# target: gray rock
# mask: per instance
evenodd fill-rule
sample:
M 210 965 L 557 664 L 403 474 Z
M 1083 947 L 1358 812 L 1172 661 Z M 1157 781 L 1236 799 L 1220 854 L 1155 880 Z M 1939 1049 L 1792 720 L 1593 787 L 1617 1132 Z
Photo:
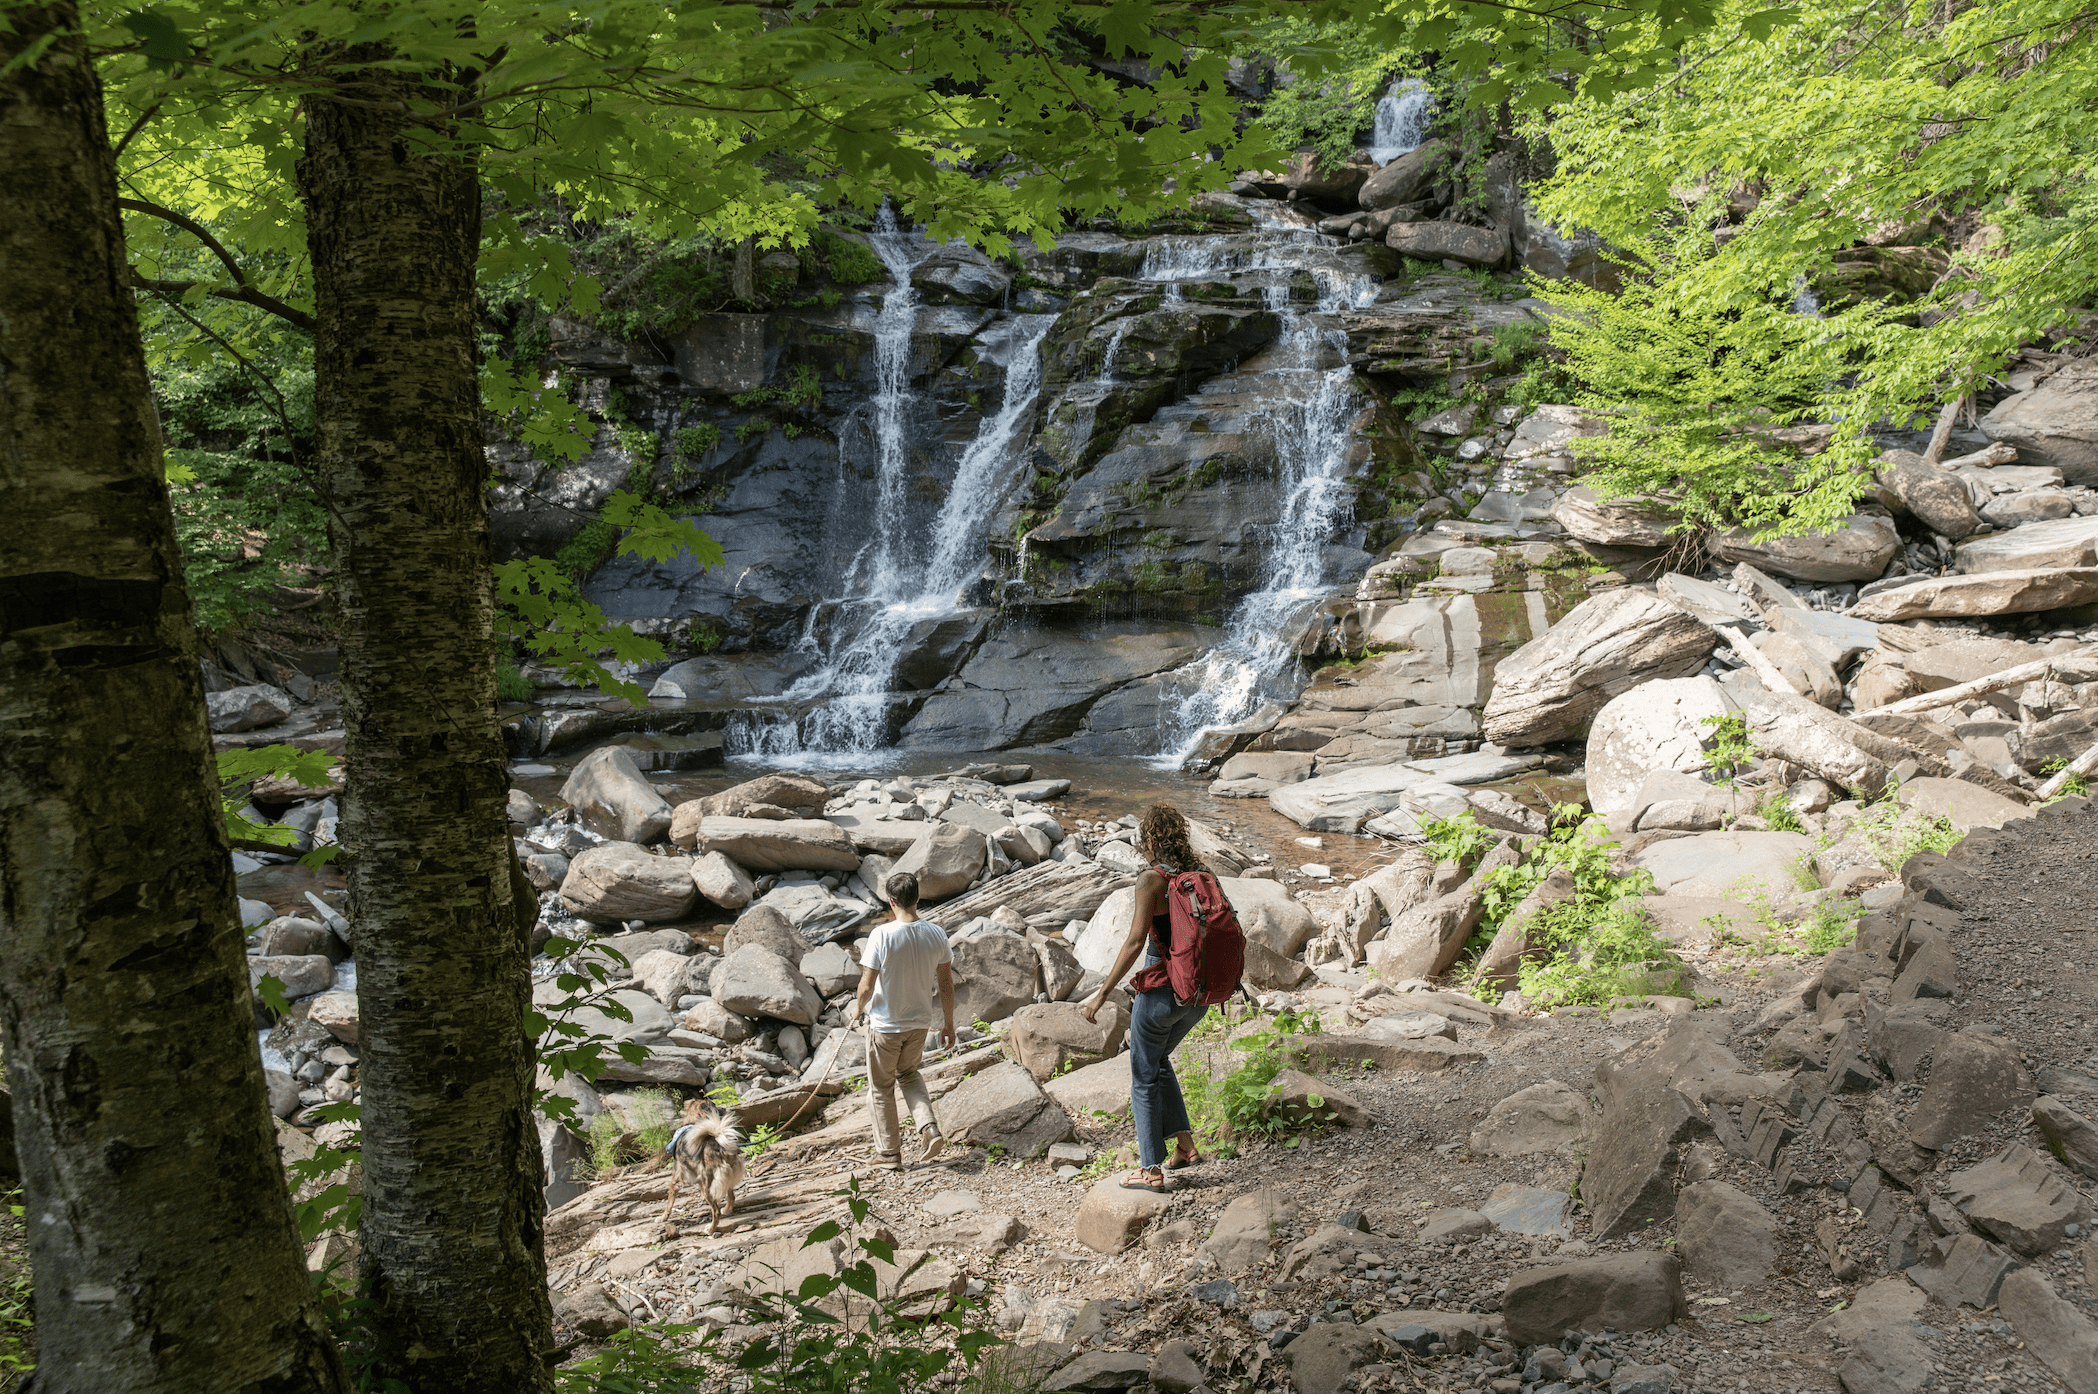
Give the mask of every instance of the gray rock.
M 319 1026 L 336 1039 L 352 1046 L 358 1044 L 359 1028 L 358 1000 L 354 991 L 327 991 L 316 996 L 308 1006 L 307 1020 Z
M 957 242 L 937 249 L 912 269 L 911 281 L 929 304 L 963 303 L 994 306 L 1004 298 L 1013 281 L 1013 271 L 963 243 Z
M 1150 1192 L 1123 1188 L 1120 1176 L 1109 1176 L 1094 1184 L 1081 1203 L 1073 1231 L 1078 1240 L 1098 1252 L 1111 1255 L 1121 1252 L 1135 1243 L 1145 1228 L 1165 1214 L 1171 1207 L 1171 1197 Z
M 1960 1031 L 1940 1042 L 1934 1054 L 1930 1079 L 1909 1114 L 1909 1137 L 1919 1146 L 1936 1150 L 1982 1129 L 1990 1119 L 2007 1109 L 2028 1106 L 2037 1093 L 2011 1042 L 1971 1031 Z
M 2098 1326 L 2077 1307 L 2056 1294 L 2051 1283 L 2039 1269 L 2027 1267 L 2013 1273 L 2003 1281 L 1999 1294 L 2000 1313 L 2011 1323 L 2021 1341 L 2076 1394 L 2098 1391 Z
M 1191 1394 L 1205 1387 L 1206 1375 L 1195 1346 L 1187 1340 L 1174 1340 L 1164 1344 L 1154 1353 L 1149 1369 L 1151 1386 L 1165 1394 Z
M 591 1340 L 601 1341 L 629 1328 L 631 1322 L 625 1313 L 618 1307 L 604 1286 L 597 1284 L 589 1284 L 559 1297 L 556 1306 L 556 1320 Z
M 508 791 L 506 805 L 507 820 L 513 834 L 521 833 L 538 823 L 541 816 L 541 809 L 536 800 L 523 790 L 513 788 Z
M 1358 206 L 1366 210 L 1388 209 L 1419 200 L 1459 157 L 1448 141 L 1438 138 L 1427 142 L 1388 163 L 1366 178 L 1357 195 Z
M 1833 1337 L 1848 1349 L 1836 1372 L 1842 1387 L 1851 1394 L 1905 1394 L 1923 1388 L 1931 1373 L 1934 1353 L 1921 1337 L 1933 1333 L 1916 1319 L 1925 1295 L 1902 1277 L 1890 1277 L 1868 1285 L 1856 1293 L 1848 1307 L 1816 1324 L 1813 1331 Z
M 1038 1081 L 1046 1082 L 1069 1069 L 1083 1068 L 1116 1057 L 1122 1051 L 1128 1024 L 1128 1013 L 1120 1003 L 1110 1000 L 1101 1007 L 1098 1022 L 1087 1023 L 1081 1004 L 1055 1001 L 1043 1004 L 1026 1004 L 1014 1011 L 1005 1037 L 1007 1050 Z
M 592 752 L 576 765 L 561 791 L 561 798 L 577 811 L 585 826 L 610 842 L 644 844 L 659 840 L 671 827 L 673 812 L 670 805 L 644 776 L 625 747 L 613 745 Z
M 2098 375 L 2089 365 L 2072 363 L 2051 375 L 2035 388 L 2006 397 L 1982 419 L 1981 428 L 1991 440 L 2015 447 L 2022 462 L 2060 469 L 2069 484 L 2098 483 Z
M 1502 1303 L 1508 1338 L 1519 1345 L 1554 1344 L 1569 1331 L 1635 1331 L 1656 1329 L 1688 1313 L 1679 1262 L 1673 1254 L 1640 1252 L 1583 1259 L 1520 1271 L 1508 1280 Z
M 656 998 L 667 1009 L 675 1009 L 680 999 L 704 991 L 708 978 L 707 961 L 665 950 L 653 950 L 631 961 L 636 985 Z
M 1072 997 L 1074 991 L 1083 979 L 1086 971 L 1066 944 L 1059 940 L 1044 940 L 1035 946 L 1044 991 L 1052 1002 L 1062 1002 Z
M 1495 1230 L 1505 1233 L 1562 1237 L 1570 1237 L 1573 1200 L 1567 1191 L 1504 1182 L 1494 1188 L 1478 1212 L 1491 1222 Z
M 1583 1176 L 1583 1197 L 1589 1208 L 1592 1228 L 1598 1238 L 1612 1238 L 1643 1229 L 1649 1221 L 1661 1223 L 1674 1214 L 1676 1178 L 1689 1143 L 1711 1136 L 1712 1128 L 1691 1098 L 1674 1086 L 1662 1065 L 1644 1060 L 1629 1064 L 1606 1061 L 1596 1070 L 1603 1111 Z
M 691 873 L 695 886 L 703 897 L 724 909 L 739 910 L 749 905 L 756 894 L 754 881 L 742 868 L 719 851 L 709 851 L 691 860 Z
M 1140 1353 L 1116 1351 L 1112 1352 L 1091 1352 L 1081 1356 L 1059 1370 L 1039 1387 L 1048 1394 L 1056 1394 L 1060 1391 L 1103 1391 L 1127 1389 L 1148 1382 L 1150 1375 L 1151 1357 Z
M 1291 1342 L 1285 1353 L 1298 1394 L 1339 1394 L 1352 1385 L 1354 1372 L 1366 1365 L 1385 1362 L 1393 1348 L 1376 1330 L 1322 1321 Z
M 713 999 L 726 1010 L 746 1016 L 774 1018 L 802 1026 L 812 1025 L 823 1006 L 799 971 L 777 953 L 761 944 L 749 943 L 731 952 L 714 971 L 711 978 Z
M 1455 1244 L 1493 1231 L 1494 1221 L 1478 1211 L 1460 1207 L 1442 1209 L 1430 1213 L 1420 1224 L 1419 1242 L 1447 1245 Z
M 1948 1177 L 1947 1193 L 1955 1207 L 1981 1230 L 2018 1253 L 2031 1257 L 2053 1250 L 2064 1241 L 2064 1225 L 2088 1226 L 2091 1215 L 2081 1195 L 2029 1148 L 2014 1144 L 1979 1164 Z
M 1470 1150 L 1487 1156 L 1523 1156 L 1578 1146 L 1591 1136 L 1595 1118 L 1586 1098 L 1560 1081 L 1547 1080 L 1518 1091 L 1497 1102 L 1470 1135 Z
M 616 1003 L 628 1013 L 630 1020 L 621 1021 L 592 1004 L 576 1009 L 569 1018 L 583 1026 L 589 1034 L 603 1034 L 614 1044 L 631 1041 L 646 1045 L 661 1040 L 672 1028 L 672 1019 L 667 1010 L 651 995 L 637 988 L 625 987 L 608 994 L 607 1000 Z
M 851 990 L 859 983 L 863 967 L 842 943 L 829 943 L 808 950 L 798 965 L 803 975 L 810 979 L 819 996 L 829 998 Z
M 2065 1164 L 2087 1177 L 2098 1177 L 2098 1130 L 2070 1099 L 2053 1096 L 2040 1096 L 2031 1105 L 2033 1120 L 2047 1140 L 2051 1151 Z
M 922 897 L 928 901 L 948 898 L 966 889 L 983 869 L 987 854 L 987 840 L 981 831 L 949 823 L 928 824 L 926 834 L 895 863 L 893 873 L 908 872 L 918 877 Z
M 1983 617 L 2048 610 L 2098 601 L 2098 567 L 1998 570 L 1978 575 L 1938 577 L 1862 599 L 1850 612 L 1854 616 L 1880 623 L 1930 617 Z
M 2067 519 L 2075 514 L 2074 504 L 2067 492 L 2057 489 L 2043 489 L 1999 495 L 1980 508 L 1980 518 L 2001 529 L 2013 529 L 2043 522 Z
M 207 712 L 210 728 L 214 734 L 228 734 L 274 725 L 288 718 L 296 704 L 290 695 L 279 688 L 269 684 L 254 684 L 206 694 Z
M 1508 258 L 1508 239 L 1505 231 L 1498 228 L 1484 228 L 1442 221 L 1394 223 L 1387 232 L 1386 244 L 1401 255 L 1431 261 L 1454 260 L 1470 267 L 1489 268 L 1501 265 Z
M 709 815 L 702 817 L 692 829 L 688 845 L 701 852 L 718 852 L 745 869 L 760 872 L 803 870 L 815 872 L 852 872 L 859 868 L 860 858 L 846 830 L 824 819 L 769 819 Z
M 1877 579 L 1900 551 L 1902 542 L 1891 518 L 1875 513 L 1852 514 L 1841 527 L 1831 532 L 1754 542 L 1745 528 L 1717 534 L 1715 552 L 1725 560 L 1747 563 L 1762 570 L 1804 581 L 1860 582 Z
M 658 856 L 631 842 L 606 842 L 575 854 L 560 888 L 560 900 L 570 913 L 599 924 L 615 924 L 638 920 L 654 923 L 683 919 L 698 898 L 687 858 Z
M 1709 721 L 1734 713 L 1736 706 L 1716 681 L 1702 676 L 1643 683 L 1609 700 L 1596 714 L 1587 735 L 1587 789 L 1592 808 L 1607 818 L 1633 812 L 1636 797 L 1644 781 L 1656 771 L 1689 772 L 1708 763 L 1704 744 L 1716 735 Z
M 999 1148 L 1015 1158 L 1030 1158 L 1044 1151 L 1050 1144 L 1068 1140 L 1074 1131 L 1067 1115 L 1018 1063 L 1006 1062 L 971 1077 L 940 1102 L 938 1113 L 943 1132 L 952 1142 Z
M 2080 517 L 2038 522 L 1968 540 L 1956 550 L 1955 569 L 1966 574 L 2063 568 L 2087 568 L 2098 564 L 2098 517 Z
M 301 1106 L 299 1081 L 284 1071 L 265 1068 L 264 1075 L 270 1110 L 273 1116 L 282 1119 L 291 1117 Z M 0 1091 L 0 1184 L 13 1185 L 19 1181 L 19 1171 L 16 1161 L 12 1128 L 11 1100 L 5 1091 Z
M 264 956 L 293 956 L 322 955 L 338 963 L 349 956 L 348 946 L 331 930 L 319 921 L 293 916 L 280 916 L 271 920 L 256 934 L 257 946 Z
M 1868 1046 L 1873 1056 L 1897 1082 L 1908 1083 L 1914 1079 L 1923 1061 L 1929 1057 L 1946 1034 L 1950 1022 L 1951 1004 L 1945 998 L 1927 997 L 1893 1004 L 1876 1018 L 1868 1015 Z
M 1191 1285 L 1188 1294 L 1197 1301 L 1221 1307 L 1233 1307 L 1238 1305 L 1239 1295 L 1236 1285 L 1227 1279 L 1216 1279 Z
M 1724 1181 L 1706 1180 L 1684 1188 L 1677 1202 L 1675 1221 L 1678 1253 L 1687 1274 L 1703 1283 L 1723 1290 L 1757 1286 L 1768 1276 L 1777 1256 L 1777 1221 L 1749 1195 Z
M 951 948 L 957 1021 L 1003 1022 L 1017 1010 L 1035 1001 L 1038 963 L 1033 948 L 1022 937 L 1003 931 L 995 931 L 956 941 Z
M 1201 1247 L 1201 1252 L 1214 1260 L 1222 1272 L 1233 1275 L 1248 1272 L 1264 1264 L 1275 1241 L 1276 1230 L 1294 1220 L 1298 1212 L 1298 1200 L 1280 1188 L 1263 1187 L 1236 1197 L 1225 1209 Z
M 1526 746 L 1573 738 L 1586 732 L 1599 710 L 1612 698 L 1647 681 L 1691 676 L 1701 667 L 1716 643 L 1710 628 L 1649 592 L 1629 588 L 1601 594 L 1577 605 L 1559 623 L 1500 663 L 1481 724 L 1487 738 L 1504 745 Z
M 775 907 L 762 904 L 747 909 L 729 930 L 721 945 L 723 956 L 731 955 L 747 944 L 761 944 L 793 966 L 800 966 L 809 952 L 807 940 L 795 930 L 784 914 Z
M 280 982 L 285 998 L 295 999 L 326 991 L 333 981 L 334 963 L 325 954 L 290 956 L 253 956 L 246 959 L 250 988 L 258 991 L 261 977 L 270 976 Z
M 747 1039 L 752 1033 L 751 1023 L 744 1017 L 728 1010 L 715 1000 L 708 997 L 688 1009 L 683 1018 L 683 1029 L 715 1037 L 723 1042 L 734 1043 Z M 850 1037 L 857 1036 L 855 1032 L 838 1032 L 840 1036 Z M 864 1064 L 864 1050 L 859 1060 Z
M 1541 757 L 1502 755 L 1478 752 L 1355 768 L 1276 788 L 1268 796 L 1270 807 L 1311 831 L 1357 832 L 1369 820 L 1398 808 L 1405 793 L 1430 784 L 1469 785 L 1504 780 L 1538 764 Z
M 1801 893 L 1793 873 L 1802 856 L 1814 852 L 1814 841 L 1802 834 L 1777 832 L 1710 832 L 1691 837 L 1673 838 L 1648 845 L 1633 854 L 1632 864 L 1652 872 L 1656 889 L 1664 895 L 1739 900 L 1762 896 L 1781 904 L 1797 900 Z
M 1888 507 L 1911 515 L 1933 532 L 1958 542 L 1972 533 L 1980 522 L 1966 482 L 1955 472 L 1930 463 L 1908 451 L 1888 451 L 1880 457 L 1884 467 L 1880 476 L 1879 500 Z
M 1661 547 L 1671 544 L 1670 529 L 1679 522 L 1679 517 L 1664 505 L 1648 499 L 1634 498 L 1603 500 L 1593 488 L 1579 484 L 1562 495 L 1550 510 L 1550 516 L 1578 541 L 1609 547 Z

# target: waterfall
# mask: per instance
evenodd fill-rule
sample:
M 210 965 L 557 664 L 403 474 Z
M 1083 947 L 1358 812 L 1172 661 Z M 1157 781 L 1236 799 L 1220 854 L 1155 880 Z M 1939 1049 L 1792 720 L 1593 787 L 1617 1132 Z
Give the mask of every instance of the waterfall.
M 909 401 L 911 339 L 918 299 L 910 274 L 927 253 L 918 249 L 909 227 L 899 227 L 890 203 L 884 201 L 869 243 L 895 283 L 878 313 L 874 333 L 877 388 L 874 405 L 878 488 L 873 589 L 878 596 L 890 598 L 899 581 L 895 548 L 903 529 L 908 460 L 905 416 Z
M 1268 415 L 1280 469 L 1280 500 L 1265 542 L 1259 588 L 1239 602 L 1226 623 L 1224 641 L 1196 663 L 1167 676 L 1161 686 L 1167 713 L 1161 719 L 1161 748 L 1152 763 L 1162 769 L 1177 768 L 1190 756 L 1203 730 L 1245 719 L 1268 697 L 1282 696 L 1297 662 L 1292 640 L 1304 612 L 1327 595 L 1325 549 L 1347 512 L 1346 465 L 1350 423 L 1359 403 L 1345 356 L 1345 334 L 1330 319 L 1341 310 L 1370 303 L 1376 292 L 1375 278 L 1318 267 L 1305 254 L 1332 245 L 1323 237 L 1300 234 L 1281 239 L 1266 235 L 1251 263 L 1254 269 L 1309 269 L 1319 290 L 1316 308 L 1307 313 L 1291 303 L 1287 282 L 1265 287 L 1266 304 L 1283 320 L 1280 350 L 1285 391 Z M 1190 250 L 1167 252 L 1153 265 L 1186 274 L 1213 274 Z
M 1803 273 L 1796 276 L 1794 283 L 1795 296 L 1792 307 L 1793 314 L 1804 317 L 1821 318 L 1821 307 L 1818 297 Z
M 1380 167 L 1418 147 L 1424 139 L 1429 116 L 1434 100 L 1432 91 L 1420 79 L 1408 79 L 1396 83 L 1377 105 L 1370 155 Z
M 1041 345 L 1057 315 L 1015 315 L 1006 325 L 1008 359 L 1002 401 L 996 414 L 985 419 L 961 458 L 936 520 L 914 527 L 903 513 L 900 464 L 895 515 L 879 513 L 878 566 L 857 628 L 834 637 L 821 665 L 780 696 L 784 702 L 820 702 L 801 723 L 745 724 L 731 731 L 731 753 L 793 758 L 864 754 L 887 745 L 891 686 L 914 626 L 955 614 L 963 590 L 981 573 L 988 555 L 985 529 L 1002 496 L 1007 468 L 1025 442 L 1042 379 Z M 889 445 L 882 440 L 885 504 Z

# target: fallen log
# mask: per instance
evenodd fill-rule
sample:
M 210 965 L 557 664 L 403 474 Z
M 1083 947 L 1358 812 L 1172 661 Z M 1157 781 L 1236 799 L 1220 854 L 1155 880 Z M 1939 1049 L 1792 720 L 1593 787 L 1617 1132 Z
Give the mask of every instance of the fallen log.
M 2088 775 L 2098 768 L 2098 744 L 2094 744 L 2062 770 L 2056 773 L 2041 785 L 2037 792 L 2039 800 L 2044 801 L 2057 795 L 2071 778 Z
M 2083 648 L 2018 665 L 1975 680 L 1911 697 L 1857 715 L 1902 715 L 1939 708 L 2046 677 L 2054 666 L 2072 658 L 2098 656 L 2098 645 Z
M 1797 696 L 1804 696 L 1749 640 L 1745 632 L 1721 625 L 1713 627 L 1731 651 L 1752 669 L 1767 689 Z

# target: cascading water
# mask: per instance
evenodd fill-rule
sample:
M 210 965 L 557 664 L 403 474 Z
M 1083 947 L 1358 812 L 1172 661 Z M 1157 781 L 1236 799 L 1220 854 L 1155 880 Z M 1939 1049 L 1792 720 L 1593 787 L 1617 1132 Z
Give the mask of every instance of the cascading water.
M 1392 89 L 1378 102 L 1369 154 L 1380 167 L 1418 147 L 1423 141 L 1434 100 L 1432 91 L 1420 79 L 1407 79 L 1393 85 Z
M 920 250 L 909 229 L 898 225 L 892 207 L 884 201 L 869 242 L 895 283 L 877 315 L 874 334 L 877 388 L 874 402 L 878 492 L 872 590 L 879 596 L 894 590 L 897 581 L 896 546 L 902 532 L 908 459 L 905 418 L 909 402 L 911 339 L 919 299 L 910 274 L 928 252 Z
M 988 555 L 986 525 L 1000 501 L 1006 468 L 1026 439 L 1041 381 L 1041 345 L 1056 315 L 1015 315 L 1007 324 L 1005 386 L 999 412 L 985 420 L 961 458 L 936 520 L 913 528 L 903 511 L 901 405 L 895 409 L 896 501 L 893 519 L 887 508 L 891 440 L 881 434 L 884 499 L 873 585 L 857 607 L 864 615 L 853 631 L 835 640 L 819 666 L 780 696 L 784 702 L 819 702 L 801 723 L 746 724 L 731 732 L 731 753 L 764 755 L 781 762 L 823 763 L 826 757 L 865 754 L 888 743 L 892 683 L 913 626 L 947 617 L 960 608 L 960 593 L 981 572 Z M 899 370 L 895 391 L 907 391 L 907 376 Z M 887 394 L 891 382 L 884 372 L 880 387 Z
M 1162 687 L 1161 745 L 1153 764 L 1175 769 L 1189 757 L 1203 730 L 1245 719 L 1270 697 L 1285 696 L 1297 660 L 1291 639 L 1304 611 L 1327 595 L 1325 551 L 1349 507 L 1345 483 L 1350 423 L 1359 401 L 1345 360 L 1345 335 L 1330 319 L 1341 310 L 1370 303 L 1377 291 L 1374 278 L 1319 265 L 1320 253 L 1334 244 L 1318 234 L 1268 231 L 1233 271 L 1307 270 L 1318 288 L 1317 306 L 1309 312 L 1292 303 L 1287 282 L 1264 287 L 1265 302 L 1283 320 L 1278 370 L 1284 389 L 1268 416 L 1281 471 L 1277 519 L 1267 531 L 1259 588 L 1239 602 L 1226 624 L 1225 640 L 1197 663 L 1168 676 Z M 1164 239 L 1147 260 L 1144 278 L 1186 280 L 1220 273 L 1217 257 L 1231 252 L 1221 239 Z

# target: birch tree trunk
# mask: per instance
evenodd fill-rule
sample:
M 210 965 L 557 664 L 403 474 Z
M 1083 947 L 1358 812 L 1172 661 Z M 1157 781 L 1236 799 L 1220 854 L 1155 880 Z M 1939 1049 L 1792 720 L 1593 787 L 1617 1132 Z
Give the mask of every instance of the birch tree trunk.
M 347 1383 L 305 1272 L 262 1079 L 228 844 L 217 797 L 189 599 L 183 584 L 122 235 L 100 89 L 79 38 L 61 38 L 32 66 L 10 70 L 10 62 L 45 36 L 78 32 L 78 9 L 70 1 L 12 11 L 0 33 L 0 585 L 0 1022 L 26 1201 L 42 1394 L 129 1394 L 133 1391 L 344 1391 Z
M 422 1394 L 516 1394 L 548 1388 L 552 1320 L 544 1266 L 541 1158 L 529 1102 L 534 1059 L 523 1029 L 530 988 L 527 946 L 512 907 L 504 750 L 496 718 L 491 558 L 476 358 L 475 276 L 480 228 L 478 171 L 472 155 L 449 147 L 450 131 L 419 128 L 406 112 L 411 103 L 454 104 L 462 92 L 370 70 L 306 104 L 306 147 L 298 167 L 316 289 L 319 470 L 336 555 L 348 790 L 341 821 L 359 966 L 364 1206 L 362 1268 L 378 1303 L 378 1372 Z

